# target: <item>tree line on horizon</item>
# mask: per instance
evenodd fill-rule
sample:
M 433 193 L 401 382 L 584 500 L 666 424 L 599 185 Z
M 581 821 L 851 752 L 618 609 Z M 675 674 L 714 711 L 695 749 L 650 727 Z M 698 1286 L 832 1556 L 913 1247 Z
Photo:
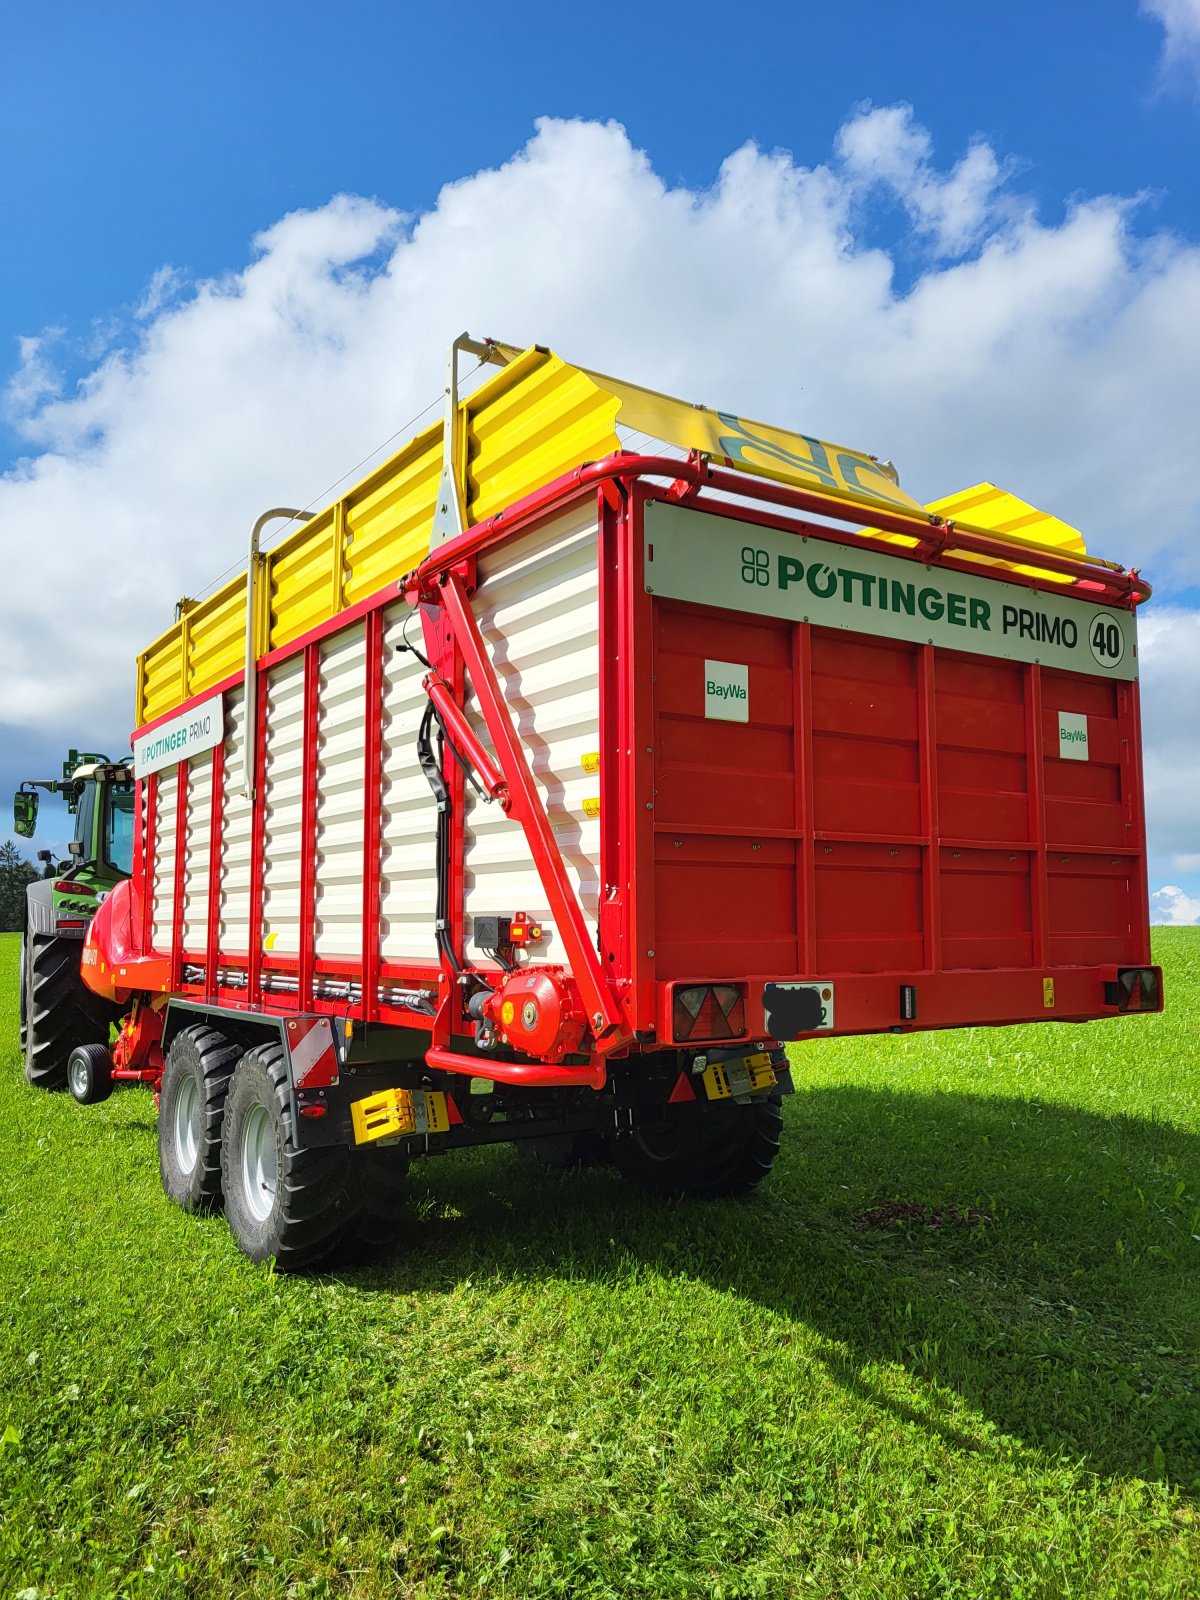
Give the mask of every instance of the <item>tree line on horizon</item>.
M 23 931 L 24 924 L 24 904 L 26 887 L 40 878 L 41 874 L 38 868 L 23 856 L 17 846 L 10 840 L 0 844 L 0 933 Z

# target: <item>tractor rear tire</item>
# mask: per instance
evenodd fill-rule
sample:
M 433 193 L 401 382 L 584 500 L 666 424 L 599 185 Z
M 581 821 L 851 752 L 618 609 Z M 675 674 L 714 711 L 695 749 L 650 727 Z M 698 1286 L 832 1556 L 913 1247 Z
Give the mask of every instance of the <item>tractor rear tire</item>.
M 163 1187 L 168 1196 L 188 1213 L 219 1210 L 222 1196 L 221 1177 L 222 1122 L 229 1082 L 239 1055 L 239 1049 L 205 1023 L 185 1028 L 172 1039 L 166 1057 L 160 1088 L 158 1126 L 159 1163 Z
M 743 1106 L 734 1102 L 700 1102 L 667 1108 L 660 1123 L 646 1124 L 611 1141 L 612 1161 L 622 1176 L 656 1195 L 708 1198 L 733 1197 L 747 1194 L 758 1188 L 771 1171 L 780 1147 L 782 1126 L 781 1098 L 776 1092 Z
M 225 1108 L 222 1144 L 222 1180 L 226 1217 L 239 1247 L 255 1264 L 274 1260 L 278 1272 L 300 1272 L 320 1265 L 354 1234 L 363 1215 L 362 1178 L 354 1163 L 362 1158 L 346 1146 L 299 1149 L 293 1136 L 291 1094 L 287 1059 L 281 1044 L 263 1044 L 244 1054 L 235 1067 Z
M 73 1098 L 81 1105 L 99 1104 L 108 1099 L 113 1091 L 112 1060 L 107 1047 L 97 1044 L 77 1046 L 69 1057 L 67 1070 L 68 1088 Z
M 82 941 L 35 933 L 27 934 L 23 948 L 23 990 L 25 1078 L 30 1085 L 50 1090 L 66 1089 L 68 1057 L 77 1046 L 108 1043 L 110 1024 L 120 1015 L 120 1008 L 94 994 L 84 983 L 81 974 Z
M 27 936 L 22 934 L 19 959 L 19 1003 L 20 1047 L 23 1059 L 27 1048 L 27 993 L 26 952 Z

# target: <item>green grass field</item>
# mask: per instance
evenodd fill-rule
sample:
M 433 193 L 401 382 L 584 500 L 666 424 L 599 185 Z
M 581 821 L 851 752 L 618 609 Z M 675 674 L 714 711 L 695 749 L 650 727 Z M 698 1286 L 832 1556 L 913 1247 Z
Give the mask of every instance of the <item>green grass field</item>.
M 192 1220 L 168 1205 L 159 1187 L 152 1099 L 137 1089 L 90 1110 L 25 1087 L 17 1047 L 15 936 L 0 944 L 0 1596 L 270 1596 L 875 1597 L 1198 1596 L 1200 1580 L 1200 931 L 1157 933 L 1170 1008 L 1165 1017 L 801 1046 L 782 1157 L 768 1186 L 750 1202 L 652 1204 L 605 1171 L 558 1175 L 500 1149 L 418 1164 L 406 1243 L 373 1267 L 315 1280 L 279 1279 L 241 1258 L 220 1219 Z

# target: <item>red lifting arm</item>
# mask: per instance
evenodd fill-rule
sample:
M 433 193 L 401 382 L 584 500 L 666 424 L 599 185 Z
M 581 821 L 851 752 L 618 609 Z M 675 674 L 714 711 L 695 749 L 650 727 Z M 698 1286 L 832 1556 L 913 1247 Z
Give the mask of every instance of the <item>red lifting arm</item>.
M 443 606 L 473 685 L 496 754 L 500 778 L 507 789 L 508 813 L 522 825 L 553 918 L 561 935 L 574 979 L 580 990 L 599 1054 L 609 1054 L 627 1044 L 633 1035 L 604 976 L 598 953 L 590 937 L 579 901 L 569 880 L 545 810 L 490 661 L 479 627 L 460 579 L 454 572 L 443 572 L 431 583 L 429 598 Z M 499 780 L 493 789 L 490 761 L 480 769 L 485 781 L 499 799 Z M 465 720 L 456 706 L 457 717 L 449 719 L 456 735 Z M 437 705 L 444 715 L 447 696 L 438 696 Z

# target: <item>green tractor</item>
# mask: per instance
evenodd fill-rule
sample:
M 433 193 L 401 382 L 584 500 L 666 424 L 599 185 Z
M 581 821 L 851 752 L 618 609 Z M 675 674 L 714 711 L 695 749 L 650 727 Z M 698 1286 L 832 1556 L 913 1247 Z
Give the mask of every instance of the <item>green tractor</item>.
M 29 1084 L 53 1090 L 69 1087 L 68 1066 L 73 1050 L 85 1044 L 106 1045 L 118 1010 L 85 987 L 80 973 L 83 943 L 91 917 L 113 887 L 131 873 L 135 823 L 132 761 L 112 762 L 106 756 L 71 751 L 58 779 L 28 780 L 14 796 L 14 831 L 23 838 L 34 837 L 41 789 L 64 797 L 76 822 L 67 860 L 56 863 L 50 850 L 38 851 L 44 877 L 28 887 L 21 953 L 20 1027 L 26 1077 Z

